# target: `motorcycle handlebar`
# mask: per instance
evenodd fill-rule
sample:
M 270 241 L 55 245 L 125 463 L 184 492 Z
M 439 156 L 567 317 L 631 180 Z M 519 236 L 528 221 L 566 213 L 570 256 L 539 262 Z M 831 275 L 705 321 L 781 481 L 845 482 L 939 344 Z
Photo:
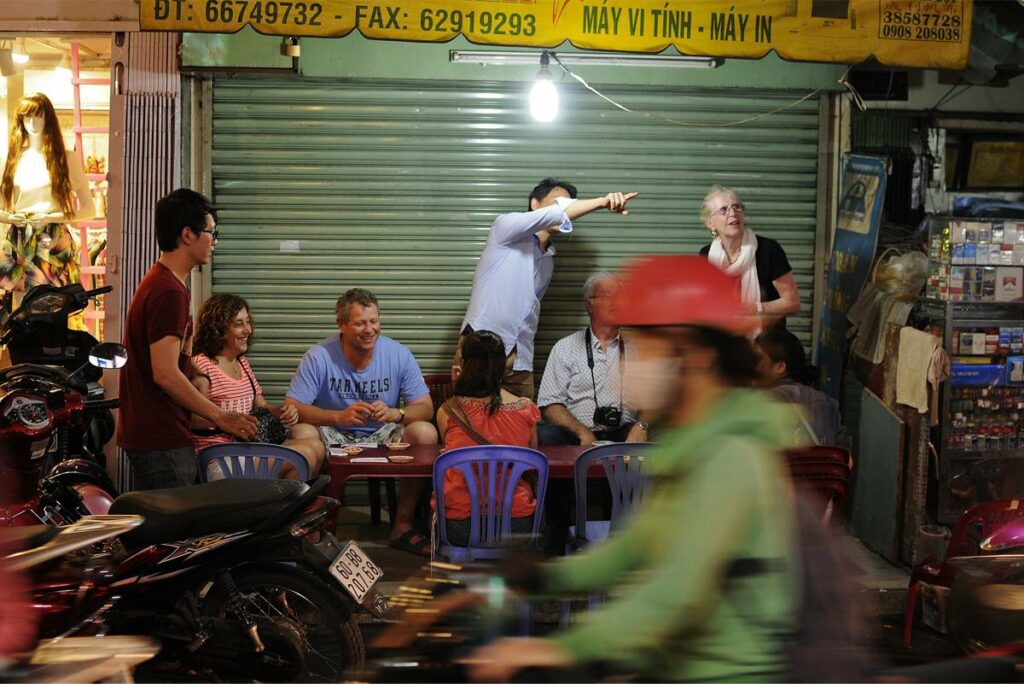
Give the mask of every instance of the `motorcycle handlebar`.
M 114 409 L 119 408 L 120 404 L 119 399 L 100 400 L 88 400 L 83 402 L 83 408 L 88 410 Z
M 87 298 L 91 298 L 98 295 L 107 293 L 112 292 L 113 286 L 108 285 L 84 292 L 82 296 Z
M 108 285 L 83 292 L 76 297 L 74 301 L 79 305 L 84 306 L 88 301 L 90 299 L 97 296 L 111 292 L 113 290 L 113 286 Z

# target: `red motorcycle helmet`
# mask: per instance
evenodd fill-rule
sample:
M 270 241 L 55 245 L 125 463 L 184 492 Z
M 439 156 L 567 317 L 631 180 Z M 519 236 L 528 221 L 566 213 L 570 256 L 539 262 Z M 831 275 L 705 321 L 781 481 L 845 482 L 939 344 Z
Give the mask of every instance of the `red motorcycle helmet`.
M 623 285 L 617 296 L 613 314 L 615 324 L 625 326 L 702 326 L 721 330 L 738 335 L 746 335 L 755 330 L 758 324 L 757 317 L 746 312 L 740 299 L 739 280 L 726 274 L 703 257 L 690 255 L 657 255 L 637 258 L 626 264 L 621 275 Z

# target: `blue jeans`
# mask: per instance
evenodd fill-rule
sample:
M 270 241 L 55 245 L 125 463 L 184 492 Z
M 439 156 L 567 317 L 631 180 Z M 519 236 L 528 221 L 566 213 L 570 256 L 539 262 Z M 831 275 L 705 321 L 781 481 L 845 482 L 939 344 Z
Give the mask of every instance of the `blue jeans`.
M 197 460 L 193 446 L 188 446 L 166 450 L 125 450 L 125 454 L 128 459 L 132 475 L 132 491 L 170 488 L 192 485 L 197 481 Z

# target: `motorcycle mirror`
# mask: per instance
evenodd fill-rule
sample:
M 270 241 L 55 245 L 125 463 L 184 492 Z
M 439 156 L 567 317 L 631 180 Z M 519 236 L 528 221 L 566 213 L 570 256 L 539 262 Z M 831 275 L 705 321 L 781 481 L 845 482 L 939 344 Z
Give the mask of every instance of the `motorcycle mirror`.
M 95 345 L 90 351 L 88 357 L 89 364 L 98 368 L 111 369 L 118 369 L 124 366 L 127 362 L 127 350 L 123 344 L 112 342 L 106 342 Z

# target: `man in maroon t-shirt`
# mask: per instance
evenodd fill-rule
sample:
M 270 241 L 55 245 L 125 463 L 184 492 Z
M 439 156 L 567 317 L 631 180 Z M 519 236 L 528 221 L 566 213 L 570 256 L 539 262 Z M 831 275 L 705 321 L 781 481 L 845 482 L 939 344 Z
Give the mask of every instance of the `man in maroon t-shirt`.
M 247 441 L 257 435 L 257 421 L 248 415 L 224 411 L 204 397 L 189 381 L 192 323 L 190 312 L 190 294 L 185 283 L 194 266 L 209 263 L 217 239 L 216 210 L 206 197 L 189 189 L 178 189 L 161 199 L 156 206 L 155 224 L 161 256 L 143 279 L 132 300 L 125 324 L 124 343 L 127 348 L 129 361 L 121 374 L 119 423 L 117 443 L 126 452 L 132 472 L 134 487 L 137 491 L 195 484 L 197 468 L 189 419 L 189 412 L 202 416 L 224 431 Z

